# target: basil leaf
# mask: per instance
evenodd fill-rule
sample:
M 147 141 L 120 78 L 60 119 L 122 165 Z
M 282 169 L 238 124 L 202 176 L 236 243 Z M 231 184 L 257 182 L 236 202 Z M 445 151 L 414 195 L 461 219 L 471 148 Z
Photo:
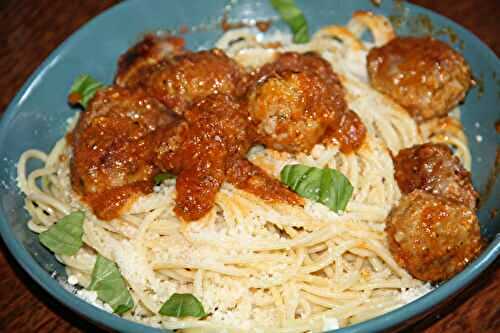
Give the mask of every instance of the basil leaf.
M 55 253 L 61 255 L 66 255 L 70 256 L 76 254 L 83 244 L 82 238 L 83 234 L 83 223 L 85 216 L 83 212 L 78 211 L 67 215 L 61 219 L 47 230 L 39 234 L 39 239 L 41 243 Z
M 304 197 L 323 204 L 335 212 L 344 211 L 353 193 L 353 187 L 347 178 L 340 172 L 330 168 L 323 168 L 323 169 L 296 164 L 298 165 L 288 165 L 283 168 L 280 174 L 281 181 L 285 184 L 292 190 Z
M 308 25 L 306 20 L 301 10 L 295 4 L 294 0 L 271 0 L 272 5 L 278 12 L 283 20 L 288 24 L 292 31 L 293 35 L 293 41 L 296 43 L 307 43 L 309 40 Z
M 158 174 L 154 177 L 154 182 L 156 186 L 160 185 L 164 181 L 168 179 L 172 179 L 175 178 L 175 175 L 169 172 L 165 172 Z
M 198 318 L 206 316 L 203 306 L 197 298 L 191 294 L 180 294 L 174 293 L 162 306 L 159 312 L 161 315 L 175 317 L 179 318 L 188 317 L 196 317 Z
M 287 165 L 281 172 L 281 176 L 282 182 L 286 183 L 287 184 L 292 188 L 296 188 L 298 185 L 303 176 L 308 172 L 310 168 L 308 166 L 302 165 L 296 165 L 292 169 L 291 165 Z
M 307 172 L 301 176 L 294 190 L 302 196 L 310 199 L 315 201 L 319 201 L 319 197 L 320 187 L 321 186 L 323 173 L 321 169 L 313 168 L 309 168 Z
M 349 181 L 347 177 L 345 177 L 342 173 L 338 171 L 333 169 L 329 169 L 332 174 L 332 179 L 331 184 L 333 185 L 330 189 L 331 192 L 332 188 L 336 196 L 330 195 L 330 198 L 334 197 L 336 202 L 337 209 L 344 211 L 349 201 L 352 196 L 353 191 L 353 187 Z
M 86 75 L 80 75 L 74 82 L 70 90 L 69 100 L 71 104 L 80 104 L 84 108 L 86 108 L 89 102 L 95 94 L 97 90 L 103 87 L 103 84 L 90 76 L 85 74 Z
M 92 273 L 91 282 L 88 288 L 90 290 L 96 291 L 99 299 L 109 304 L 115 313 L 121 314 L 131 309 L 135 305 L 122 276 L 116 264 L 102 256 L 98 254 Z

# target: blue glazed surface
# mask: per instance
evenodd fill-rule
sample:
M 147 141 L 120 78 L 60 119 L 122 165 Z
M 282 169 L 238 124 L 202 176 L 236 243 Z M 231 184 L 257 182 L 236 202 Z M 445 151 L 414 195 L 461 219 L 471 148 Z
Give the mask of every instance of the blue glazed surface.
M 194 49 L 209 48 L 221 33 L 216 27 L 226 4 L 227 0 L 198 1 L 136 0 L 122 3 L 95 18 L 66 41 L 52 53 L 29 79 L 11 103 L 1 120 L 0 131 L 0 231 L 5 242 L 16 259 L 35 281 L 62 303 L 96 323 L 123 332 L 161 332 L 155 329 L 125 320 L 97 309 L 64 290 L 50 275 L 54 270 L 64 276 L 63 267 L 54 259 L 53 255 L 40 245 L 36 236 L 25 227 L 28 216 L 23 208 L 23 198 L 17 189 L 15 164 L 23 151 L 29 148 L 48 150 L 65 133 L 66 119 L 75 113 L 66 103 L 67 92 L 74 78 L 80 73 L 88 73 L 105 82 L 111 82 L 118 56 L 146 32 L 178 28 L 182 25 L 205 27 L 186 36 L 188 46 Z M 459 41 L 454 45 L 466 58 L 485 90 L 482 94 L 477 86 L 469 94 L 462 108 L 463 120 L 473 156 L 473 182 L 480 193 L 485 193 L 494 168 L 496 150 L 500 143 L 500 135 L 495 132 L 494 124 L 500 117 L 499 61 L 495 54 L 471 33 L 443 17 L 418 7 L 398 2 L 384 1 L 382 7 L 374 7 L 370 1 L 352 1 L 330 0 L 306 1 L 296 1 L 303 10 L 313 32 L 321 26 L 334 23 L 345 24 L 355 10 L 366 9 L 387 15 L 396 15 L 402 23 L 397 32 L 403 34 L 417 34 L 429 32 L 430 24 L 419 24 L 431 20 L 433 33 L 449 26 L 458 36 Z M 500 214 L 492 219 L 490 212 L 492 208 L 500 209 L 500 181 L 496 180 L 486 201 L 479 212 L 482 233 L 490 242 L 488 248 L 464 271 L 432 292 L 406 306 L 374 319 L 336 331 L 344 333 L 380 331 L 407 321 L 426 311 L 467 285 L 495 260 L 500 252 Z M 277 18 L 267 1 L 245 1 L 237 1 L 229 10 L 229 18 L 236 20 Z M 279 21 L 272 28 L 285 28 Z M 446 35 L 442 35 L 445 41 L 452 42 Z M 478 135 L 482 137 L 482 141 L 475 140 Z

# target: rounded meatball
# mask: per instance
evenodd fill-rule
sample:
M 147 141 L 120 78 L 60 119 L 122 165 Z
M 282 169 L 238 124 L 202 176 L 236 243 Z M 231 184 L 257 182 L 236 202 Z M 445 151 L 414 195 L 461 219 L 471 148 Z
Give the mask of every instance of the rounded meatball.
M 446 280 L 463 270 L 466 265 L 477 256 L 481 249 L 482 245 L 478 220 L 473 210 L 453 200 L 430 194 L 420 190 L 416 190 L 402 197 L 398 205 L 393 208 L 386 221 L 386 229 L 390 250 L 396 261 L 414 277 L 421 280 L 435 282 Z
M 212 94 L 224 94 L 234 96 L 239 96 L 245 93 L 247 85 L 247 76 L 244 70 L 240 65 L 230 58 L 222 50 L 214 49 L 209 51 L 191 52 L 183 54 L 161 62 L 152 69 L 150 75 L 144 77 L 142 84 L 148 92 L 178 114 L 183 114 L 188 106 Z
M 314 54 L 285 53 L 281 55 L 272 63 L 263 66 L 254 76 L 255 84 L 250 89 L 248 95 L 248 108 L 250 116 L 257 130 L 258 141 L 273 149 L 294 153 L 303 152 L 309 152 L 314 145 L 320 142 L 329 126 L 334 125 L 339 116 L 345 112 L 346 106 L 343 89 L 331 67 L 325 60 Z
M 329 97 L 324 85 L 316 74 L 304 72 L 297 73 L 291 72 L 285 72 L 268 78 L 256 86 L 249 95 L 249 113 L 257 128 L 258 140 L 270 148 L 294 153 L 301 152 L 308 152 L 322 137 L 328 125 L 333 122 L 334 116 L 328 102 Z
M 462 56 L 445 43 L 430 37 L 399 37 L 392 40 L 384 46 L 371 49 L 367 57 L 367 67 L 370 81 L 374 88 L 388 95 L 401 105 L 406 108 L 412 117 L 419 121 L 423 121 L 434 117 L 443 116 L 465 98 L 464 97 L 472 82 L 471 72 L 468 65 Z
M 178 115 L 167 111 L 162 104 L 147 96 L 141 90 L 133 91 L 118 87 L 110 87 L 98 91 L 87 107 L 82 113 L 78 122 L 70 137 L 73 153 L 70 166 L 72 187 L 78 193 L 83 195 L 83 199 L 93 208 L 95 214 L 101 219 L 108 220 L 118 216 L 124 207 L 138 194 L 150 192 L 152 185 L 152 178 L 157 170 L 154 164 L 154 156 L 153 133 L 157 128 L 169 126 L 177 122 Z
M 402 193 L 409 193 L 416 189 L 420 189 L 428 192 L 446 197 L 457 201 L 472 209 L 475 209 L 478 195 L 472 184 L 470 174 L 462 165 L 458 157 L 454 156 L 449 147 L 444 144 L 425 143 L 427 144 L 417 145 L 399 151 L 398 155 L 394 158 L 395 178 Z

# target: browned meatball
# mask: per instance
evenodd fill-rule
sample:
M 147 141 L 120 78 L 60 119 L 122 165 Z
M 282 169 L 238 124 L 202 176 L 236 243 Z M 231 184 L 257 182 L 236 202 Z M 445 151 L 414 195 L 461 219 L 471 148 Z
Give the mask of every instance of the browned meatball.
M 328 101 L 329 97 L 328 93 L 318 76 L 312 73 L 303 72 L 295 73 L 289 71 L 270 77 L 256 85 L 249 96 L 249 112 L 256 127 L 260 142 L 273 149 L 295 153 L 300 152 L 308 152 L 323 136 L 329 124 L 333 122 L 334 114 L 329 107 Z
M 208 51 L 188 52 L 163 61 L 151 68 L 139 83 L 150 94 L 177 113 L 182 114 L 189 105 L 213 94 L 224 94 L 234 96 L 240 96 L 246 91 L 247 83 L 247 76 L 243 68 L 233 60 L 225 55 L 223 51 L 216 49 Z
M 431 193 L 440 195 L 460 202 L 472 209 L 475 209 L 478 196 L 477 192 L 474 190 L 469 172 L 463 168 L 458 157 L 454 156 L 449 147 L 444 144 L 438 144 L 426 143 L 401 150 L 394 159 L 395 177 L 400 189 L 404 193 L 409 193 L 416 189 L 420 189 Z
M 151 180 L 157 170 L 154 164 L 154 154 L 152 134 L 157 128 L 170 126 L 178 121 L 176 114 L 167 111 L 164 106 L 155 100 L 148 97 L 140 90 L 132 91 L 117 87 L 110 87 L 98 91 L 86 110 L 82 114 L 75 128 L 70 137 L 73 150 L 73 156 L 71 162 L 71 179 L 73 189 L 78 193 L 83 195 L 83 200 L 89 204 L 99 218 L 107 220 L 117 217 L 126 205 L 132 202 L 131 198 L 151 190 Z
M 249 113 L 257 129 L 258 141 L 273 149 L 295 153 L 300 152 L 309 152 L 314 145 L 320 142 L 328 128 L 336 125 L 336 120 L 340 119 L 346 110 L 343 88 L 328 62 L 315 54 L 286 53 L 279 56 L 274 62 L 264 65 L 254 76 L 255 85 L 249 90 L 248 99 Z
M 472 260 L 477 256 L 481 249 L 480 227 L 474 211 L 455 201 L 443 197 L 430 194 L 420 190 L 416 190 L 402 197 L 398 205 L 393 208 L 386 221 L 386 229 L 390 250 L 396 261 L 417 279 L 435 282 L 446 280 L 458 273 Z
M 440 116 L 444 116 L 451 109 L 464 99 L 466 93 L 472 82 L 470 69 L 463 57 L 444 42 L 428 37 L 398 37 L 381 47 L 371 49 L 367 58 L 368 73 L 372 85 L 378 90 L 388 95 L 405 108 L 416 120 L 421 121 Z
M 174 56 L 183 52 L 184 48 L 184 41 L 182 38 L 169 35 L 164 35 L 148 34 L 143 39 L 120 56 L 118 63 L 118 69 L 115 79 L 115 83 L 120 86 L 133 86 L 138 84 L 145 76 L 149 75 L 153 66 L 162 60 Z

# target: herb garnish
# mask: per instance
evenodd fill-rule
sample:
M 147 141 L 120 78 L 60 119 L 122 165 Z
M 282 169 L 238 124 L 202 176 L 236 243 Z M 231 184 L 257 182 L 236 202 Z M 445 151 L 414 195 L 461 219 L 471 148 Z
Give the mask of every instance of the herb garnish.
M 83 244 L 82 238 L 83 234 L 83 223 L 85 216 L 83 212 L 78 211 L 67 215 L 54 224 L 47 230 L 39 234 L 39 239 L 41 243 L 55 253 L 61 255 L 66 255 L 70 256 L 76 254 Z
M 98 254 L 92 273 L 91 282 L 88 288 L 90 290 L 96 291 L 99 299 L 109 304 L 115 313 L 121 314 L 131 309 L 135 305 L 122 276 L 116 264 L 102 256 Z
M 283 168 L 280 174 L 281 180 L 284 183 L 292 190 L 304 197 L 323 204 L 335 212 L 344 211 L 351 196 L 353 191 L 353 187 L 347 178 L 340 172 L 334 169 L 328 168 L 321 169 L 298 164 L 296 165 L 288 165 Z
M 95 94 L 97 90 L 105 86 L 100 82 L 91 77 L 90 75 L 85 74 L 79 76 L 74 82 L 70 90 L 70 93 L 68 99 L 70 104 L 75 105 L 79 104 L 85 109 L 92 98 Z
M 175 178 L 175 175 L 169 172 L 163 172 L 156 175 L 155 174 L 154 181 L 155 185 L 158 186 L 162 184 L 164 180 L 171 179 Z
M 295 4 L 294 0 L 270 0 L 272 6 L 277 10 L 281 17 L 288 25 L 291 29 L 293 34 L 293 42 L 298 43 L 307 43 L 309 40 L 308 25 L 304 15 L 300 9 Z
M 206 316 L 203 306 L 197 298 L 191 294 L 179 294 L 175 293 L 164 303 L 159 312 L 161 315 L 175 317 L 179 318 L 190 317 L 196 317 L 198 318 Z

